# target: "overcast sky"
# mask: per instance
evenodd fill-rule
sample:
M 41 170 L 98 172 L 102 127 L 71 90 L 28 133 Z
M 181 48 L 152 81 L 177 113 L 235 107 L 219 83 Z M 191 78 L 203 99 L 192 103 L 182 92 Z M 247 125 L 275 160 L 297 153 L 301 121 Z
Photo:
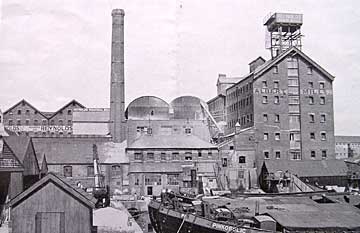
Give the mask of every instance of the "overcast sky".
M 4 111 L 23 98 L 42 111 L 54 111 L 74 98 L 87 107 L 109 107 L 110 54 L 111 44 L 111 9 L 122 7 L 125 11 L 125 64 L 126 104 L 140 95 L 155 95 L 169 102 L 178 95 L 195 95 L 207 101 L 216 95 L 216 82 L 218 73 L 224 73 L 230 76 L 244 76 L 248 71 L 248 62 L 260 55 L 269 60 L 269 51 L 265 49 L 265 30 L 262 19 L 270 12 L 291 12 L 304 14 L 303 35 L 303 51 L 328 71 L 335 76 L 334 88 L 335 130 L 337 134 L 350 135 L 360 135 L 360 76 L 360 1 L 291 1 L 267 0 L 259 1 L 219 0 L 141 0 L 90 0 L 0 0 L 0 108 Z

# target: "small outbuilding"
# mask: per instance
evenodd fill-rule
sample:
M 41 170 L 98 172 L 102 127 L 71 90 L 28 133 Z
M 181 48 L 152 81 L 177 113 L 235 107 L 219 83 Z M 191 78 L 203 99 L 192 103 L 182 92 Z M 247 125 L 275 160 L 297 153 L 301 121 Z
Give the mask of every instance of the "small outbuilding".
M 96 201 L 92 196 L 81 189 L 70 184 L 65 180 L 51 173 L 44 177 L 29 188 L 11 200 L 9 204 L 11 208 L 11 221 L 10 225 L 13 233 L 33 232 L 38 233 L 80 233 L 89 233 L 93 232 L 93 211 Z

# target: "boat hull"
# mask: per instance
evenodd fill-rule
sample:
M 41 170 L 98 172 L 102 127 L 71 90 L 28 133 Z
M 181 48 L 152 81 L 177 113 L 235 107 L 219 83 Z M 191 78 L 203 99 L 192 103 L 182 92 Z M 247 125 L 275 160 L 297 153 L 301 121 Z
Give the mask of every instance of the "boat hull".
M 241 233 L 249 233 L 270 232 L 264 230 L 248 228 L 241 228 L 230 225 L 201 217 L 193 214 L 184 214 L 174 210 L 161 206 L 161 203 L 156 201 L 151 201 L 148 207 L 149 211 L 150 220 L 154 229 L 158 233 L 222 233 L 226 232 Z

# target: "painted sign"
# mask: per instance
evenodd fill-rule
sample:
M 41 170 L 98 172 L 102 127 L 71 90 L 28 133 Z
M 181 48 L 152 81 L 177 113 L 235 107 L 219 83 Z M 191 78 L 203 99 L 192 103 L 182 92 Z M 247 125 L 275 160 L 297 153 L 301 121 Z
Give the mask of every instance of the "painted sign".
M 246 231 L 246 229 L 239 228 L 232 226 L 218 223 L 214 222 L 213 222 L 211 226 L 216 229 L 219 230 L 221 230 L 225 232 L 232 232 L 245 233 Z
M 49 126 L 41 126 L 29 125 L 27 126 L 5 126 L 6 129 L 10 131 L 17 132 L 67 132 L 72 132 L 72 126 L 55 125 Z
M 254 88 L 254 94 L 272 94 L 287 95 L 288 91 L 287 89 L 279 89 L 263 88 Z
M 286 95 L 288 94 L 288 90 L 286 89 L 281 89 L 263 88 L 254 88 L 254 94 L 273 94 L 282 95 Z M 305 95 L 332 95 L 332 90 L 324 89 L 301 89 L 300 92 L 300 94 Z

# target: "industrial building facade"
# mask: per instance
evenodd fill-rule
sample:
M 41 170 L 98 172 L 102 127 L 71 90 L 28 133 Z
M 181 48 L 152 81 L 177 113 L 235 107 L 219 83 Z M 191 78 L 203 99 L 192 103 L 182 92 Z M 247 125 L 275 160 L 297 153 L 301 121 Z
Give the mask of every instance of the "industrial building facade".
M 297 48 L 293 47 L 277 57 L 254 68 L 251 73 L 238 83 L 227 89 L 226 96 L 227 124 L 227 133 L 233 132 L 238 121 L 242 128 L 254 127 L 257 156 L 257 164 L 260 165 L 262 161 L 267 159 L 304 160 L 312 159 L 317 160 L 335 158 L 334 145 L 333 95 L 332 76 Z
M 3 114 L 3 123 L 6 129 L 20 135 L 39 137 L 48 136 L 66 136 L 72 134 L 73 118 L 73 113 L 74 109 L 81 109 L 85 107 L 74 99 L 55 112 L 44 112 L 39 110 L 35 107 L 25 100 L 22 100 L 7 110 Z

